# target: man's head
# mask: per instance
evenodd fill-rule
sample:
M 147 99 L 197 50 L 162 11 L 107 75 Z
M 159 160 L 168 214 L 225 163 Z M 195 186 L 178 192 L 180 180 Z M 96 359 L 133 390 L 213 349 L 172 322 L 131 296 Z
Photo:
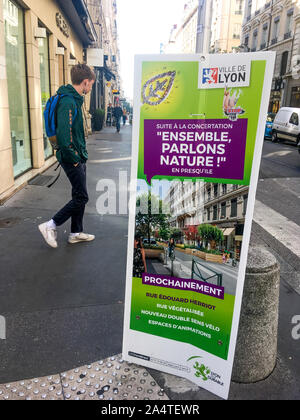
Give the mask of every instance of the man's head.
M 78 64 L 71 68 L 71 78 L 73 87 L 77 90 L 78 93 L 82 94 L 86 94 L 90 92 L 96 79 L 96 75 L 95 74 L 91 68 L 85 64 Z

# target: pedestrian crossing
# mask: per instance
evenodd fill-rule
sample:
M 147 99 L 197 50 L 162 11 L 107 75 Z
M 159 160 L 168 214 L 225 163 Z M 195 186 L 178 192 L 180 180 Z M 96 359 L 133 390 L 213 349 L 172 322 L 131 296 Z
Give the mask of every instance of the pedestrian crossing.
M 261 202 L 257 200 L 256 202 L 254 216 L 253 220 L 283 245 L 291 251 L 295 255 L 300 258 L 300 226 Z

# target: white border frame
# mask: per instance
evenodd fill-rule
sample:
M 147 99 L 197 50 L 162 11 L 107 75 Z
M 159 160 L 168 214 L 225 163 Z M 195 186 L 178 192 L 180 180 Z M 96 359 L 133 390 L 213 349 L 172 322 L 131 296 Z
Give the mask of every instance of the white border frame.
M 123 345 L 123 359 L 129 362 L 141 365 L 175 375 L 179 376 L 179 372 L 170 367 L 158 365 L 144 360 L 129 356 L 128 351 L 155 356 L 170 362 L 179 364 L 184 363 L 184 354 L 189 355 L 196 346 L 135 331 L 130 329 L 131 299 L 132 289 L 133 251 L 134 245 L 136 198 L 137 194 L 137 183 L 139 140 L 140 114 L 141 104 L 142 62 L 153 62 L 184 61 L 199 62 L 202 57 L 209 59 L 210 55 L 200 54 L 194 55 L 140 55 L 135 57 L 135 67 L 134 78 L 135 82 L 132 157 L 130 193 L 128 240 L 128 245 L 126 279 L 126 286 Z M 228 357 L 227 361 L 219 358 L 200 349 L 196 349 L 203 355 L 202 362 L 209 366 L 213 366 L 213 370 L 221 374 L 224 387 L 217 386 L 211 381 L 197 383 L 197 385 L 223 398 L 228 399 L 236 345 L 241 307 L 251 231 L 259 173 L 264 137 L 265 125 L 268 109 L 276 52 L 260 52 L 256 53 L 243 53 L 235 55 L 230 54 L 231 57 L 246 57 L 252 61 L 266 60 L 266 66 L 255 146 L 249 189 L 248 202 L 240 264 L 239 269 Z M 180 375 L 196 383 L 195 377 L 183 371 Z M 215 54 L 214 58 L 225 59 L 223 54 Z

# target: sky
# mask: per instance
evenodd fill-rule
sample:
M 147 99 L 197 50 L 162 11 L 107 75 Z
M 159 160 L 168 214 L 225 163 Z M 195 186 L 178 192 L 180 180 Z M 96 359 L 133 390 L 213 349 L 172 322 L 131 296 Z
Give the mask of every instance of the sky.
M 133 99 L 133 89 L 134 83 L 133 79 L 134 65 L 134 54 L 160 54 L 160 44 L 168 41 L 170 32 L 173 25 L 180 22 L 184 6 L 187 0 L 117 0 L 118 16 L 118 27 L 119 43 L 121 63 L 121 75 L 126 99 Z

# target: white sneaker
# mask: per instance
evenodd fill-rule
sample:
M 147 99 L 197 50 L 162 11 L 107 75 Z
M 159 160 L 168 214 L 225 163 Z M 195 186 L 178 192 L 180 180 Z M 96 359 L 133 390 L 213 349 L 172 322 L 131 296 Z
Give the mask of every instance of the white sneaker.
M 47 222 L 40 225 L 39 224 L 39 229 L 45 240 L 48 245 L 53 248 L 57 248 L 58 247 L 57 240 L 57 233 L 56 229 L 50 228 L 49 227 Z
M 95 238 L 95 236 L 93 235 L 82 233 L 78 233 L 74 235 L 71 235 L 70 233 L 68 241 L 71 244 L 82 242 L 89 242 L 94 240 Z

